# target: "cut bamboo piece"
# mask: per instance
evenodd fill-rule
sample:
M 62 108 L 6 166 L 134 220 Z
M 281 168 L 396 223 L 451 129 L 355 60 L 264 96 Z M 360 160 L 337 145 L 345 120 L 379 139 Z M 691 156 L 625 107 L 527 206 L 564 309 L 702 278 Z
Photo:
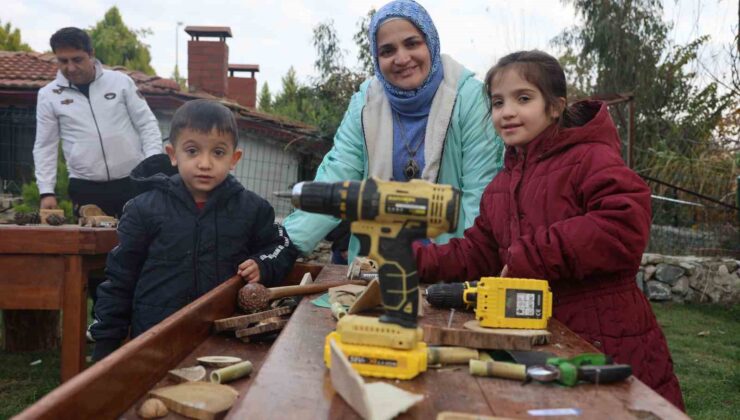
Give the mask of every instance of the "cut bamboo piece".
M 196 359 L 200 364 L 205 366 L 210 367 L 220 368 L 225 367 L 241 362 L 242 360 L 241 358 L 229 356 L 206 356 Z
M 251 374 L 253 367 L 251 361 L 244 361 L 224 368 L 222 368 L 211 372 L 210 379 L 211 383 L 219 383 L 221 384 L 235 380 Z

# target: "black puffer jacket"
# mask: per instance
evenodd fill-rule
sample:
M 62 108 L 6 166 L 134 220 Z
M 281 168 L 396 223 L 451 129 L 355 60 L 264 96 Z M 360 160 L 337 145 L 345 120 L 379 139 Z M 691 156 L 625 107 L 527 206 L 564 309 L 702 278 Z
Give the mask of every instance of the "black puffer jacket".
M 131 178 L 151 189 L 126 203 L 118 229 L 119 245 L 107 256 L 106 281 L 99 286 L 95 311 L 96 321 L 90 329 L 96 344 L 94 359 L 98 360 L 117 348 L 128 335 L 130 326 L 132 338 L 140 334 L 236 274 L 238 265 L 251 257 L 258 263 L 262 283 L 269 287 L 279 283 L 291 268 L 298 254 L 282 227 L 274 223 L 274 210 L 266 200 L 247 190 L 230 175 L 212 193 L 203 209 L 199 211 L 179 175 L 168 177 L 162 173 L 146 178 L 137 178 L 135 169 Z

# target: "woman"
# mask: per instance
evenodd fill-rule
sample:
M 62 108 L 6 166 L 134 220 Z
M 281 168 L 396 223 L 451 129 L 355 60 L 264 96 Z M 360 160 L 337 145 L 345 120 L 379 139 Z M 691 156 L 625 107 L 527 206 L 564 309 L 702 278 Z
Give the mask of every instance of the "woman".
M 419 178 L 432 182 L 452 185 L 462 191 L 462 203 L 457 232 L 436 237 L 436 242 L 445 244 L 450 237 L 461 237 L 465 228 L 471 226 L 479 211 L 480 195 L 501 167 L 503 146 L 487 115 L 487 101 L 482 83 L 473 78 L 473 74 L 448 56 L 441 55 L 437 31 L 427 11 L 414 1 L 398 0 L 384 5 L 372 18 L 369 29 L 370 48 L 374 58 L 376 76 L 364 82 L 353 96 L 335 136 L 333 148 L 328 152 L 318 169 L 315 181 L 329 182 L 366 179 L 371 176 L 402 181 Z M 329 216 L 296 211 L 285 219 L 284 224 L 291 239 L 303 253 L 310 253 L 317 243 L 339 223 L 338 219 Z M 349 262 L 357 255 L 358 241 L 353 237 L 350 243 Z

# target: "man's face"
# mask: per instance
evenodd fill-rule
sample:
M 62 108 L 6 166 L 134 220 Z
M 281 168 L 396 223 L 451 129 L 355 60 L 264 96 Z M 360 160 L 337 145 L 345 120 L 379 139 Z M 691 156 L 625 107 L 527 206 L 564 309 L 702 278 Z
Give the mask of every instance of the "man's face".
M 65 47 L 58 48 L 55 52 L 58 68 L 67 79 L 72 83 L 76 85 L 91 83 L 95 76 L 95 71 L 94 56 L 83 50 Z

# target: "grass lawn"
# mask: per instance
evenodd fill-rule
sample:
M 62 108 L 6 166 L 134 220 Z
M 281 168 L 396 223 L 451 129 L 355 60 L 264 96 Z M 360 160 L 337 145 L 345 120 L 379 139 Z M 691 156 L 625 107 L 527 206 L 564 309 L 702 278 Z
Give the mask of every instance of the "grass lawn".
M 697 304 L 654 304 L 653 308 L 666 335 L 672 353 L 676 371 L 681 384 L 688 413 L 694 419 L 733 419 L 740 410 L 740 305 L 728 306 Z M 18 353 L 12 354 L 0 350 L 0 419 L 8 418 L 18 413 L 50 391 L 59 384 L 59 352 Z M 41 360 L 41 364 L 29 365 L 36 360 Z
M 740 411 L 740 305 L 729 306 L 700 304 L 653 304 L 654 311 L 667 338 L 674 363 L 674 368 L 680 382 L 688 414 L 695 419 L 735 419 Z

